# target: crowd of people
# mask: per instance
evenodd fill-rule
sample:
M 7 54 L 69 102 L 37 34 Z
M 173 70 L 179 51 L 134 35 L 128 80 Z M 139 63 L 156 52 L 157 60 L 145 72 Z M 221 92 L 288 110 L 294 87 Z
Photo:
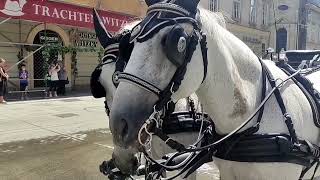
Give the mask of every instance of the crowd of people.
M 58 97 L 58 95 L 62 95 L 62 96 L 66 95 L 66 84 L 69 84 L 67 73 L 65 66 L 61 63 L 55 62 L 50 65 L 48 70 L 47 77 L 47 84 L 49 87 L 48 91 L 49 97 Z M 21 64 L 19 70 L 19 80 L 21 96 L 21 100 L 25 100 L 28 99 L 27 94 L 28 94 L 29 78 L 29 74 L 27 70 L 26 71 L 26 66 L 25 64 Z M 4 69 L 6 60 L 2 58 L 0 58 L 0 104 L 5 104 L 6 102 L 4 98 L 5 95 L 7 90 L 7 84 L 9 77 L 8 73 L 6 73 L 5 68 Z

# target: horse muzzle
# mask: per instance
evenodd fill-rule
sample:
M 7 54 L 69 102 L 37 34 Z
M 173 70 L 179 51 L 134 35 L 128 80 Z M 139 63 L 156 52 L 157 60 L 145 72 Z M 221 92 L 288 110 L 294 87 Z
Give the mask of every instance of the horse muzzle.
M 115 147 L 112 157 L 115 165 L 121 172 L 121 173 L 129 175 L 135 174 L 135 173 L 139 166 L 139 162 L 137 157 L 134 155 L 137 153 L 136 149 L 132 148 L 126 149 L 116 146 Z
M 131 84 L 127 83 L 120 83 L 115 95 L 114 98 L 110 115 L 110 126 L 113 137 L 114 144 L 122 148 L 126 148 L 133 147 L 138 148 L 138 134 L 141 128 L 145 122 L 149 117 L 153 111 L 153 105 L 157 100 L 157 96 L 151 93 L 147 92 L 143 89 Z

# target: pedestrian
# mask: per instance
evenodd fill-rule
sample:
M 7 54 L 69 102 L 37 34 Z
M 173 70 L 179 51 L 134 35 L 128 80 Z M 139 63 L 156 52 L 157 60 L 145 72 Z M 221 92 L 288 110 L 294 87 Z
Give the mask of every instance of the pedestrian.
M 58 96 L 57 93 L 57 89 L 59 81 L 58 72 L 60 71 L 60 67 L 58 63 L 53 63 L 49 68 L 50 83 L 49 84 L 50 88 L 49 86 L 49 97 L 54 97 L 52 96 L 56 97 Z
M 59 82 L 58 95 L 62 95 L 65 96 L 66 94 L 66 90 L 65 85 L 68 84 L 69 84 L 67 73 L 66 69 L 64 65 L 61 65 L 61 68 L 58 74 L 59 80 Z
M 22 91 L 21 98 L 21 100 L 25 100 L 27 99 L 28 83 L 29 75 L 27 70 L 26 69 L 26 65 L 24 64 L 22 64 L 21 67 L 19 74 L 20 82 L 20 91 Z
M 6 63 L 5 59 L 1 58 L 0 59 L 0 104 L 6 104 L 6 100 L 5 102 L 4 97 L 6 93 L 7 79 L 8 81 L 9 76 L 5 71 L 4 67 L 5 65 L 5 61 Z

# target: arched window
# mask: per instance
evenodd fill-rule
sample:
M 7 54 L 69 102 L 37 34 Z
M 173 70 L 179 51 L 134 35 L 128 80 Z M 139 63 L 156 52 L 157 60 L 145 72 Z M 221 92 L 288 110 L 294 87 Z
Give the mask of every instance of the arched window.
M 285 51 L 286 49 L 287 51 L 287 30 L 284 28 L 280 28 L 282 29 L 278 29 L 276 36 L 276 51 L 279 52 L 280 52 L 283 47 Z

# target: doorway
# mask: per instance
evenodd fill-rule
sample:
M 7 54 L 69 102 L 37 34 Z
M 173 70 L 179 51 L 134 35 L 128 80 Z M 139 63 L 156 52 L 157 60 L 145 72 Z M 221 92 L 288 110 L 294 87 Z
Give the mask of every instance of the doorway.
M 280 30 L 279 28 L 276 34 L 276 52 L 279 53 L 283 47 L 284 50 L 287 50 L 287 30 L 285 28 L 281 28 Z
M 45 79 L 48 72 L 47 71 L 45 61 L 42 54 L 44 50 L 39 50 L 41 51 L 36 52 L 33 57 L 33 67 L 34 87 L 37 88 L 44 87 L 46 86 Z M 36 44 L 46 44 L 44 43 L 51 44 L 58 44 L 63 45 L 63 42 L 61 38 L 58 33 L 55 32 L 50 30 L 41 30 L 35 37 L 33 43 Z M 51 52 L 47 63 L 50 65 L 51 63 L 55 63 L 59 61 L 64 61 L 63 54 L 59 54 L 59 52 Z

